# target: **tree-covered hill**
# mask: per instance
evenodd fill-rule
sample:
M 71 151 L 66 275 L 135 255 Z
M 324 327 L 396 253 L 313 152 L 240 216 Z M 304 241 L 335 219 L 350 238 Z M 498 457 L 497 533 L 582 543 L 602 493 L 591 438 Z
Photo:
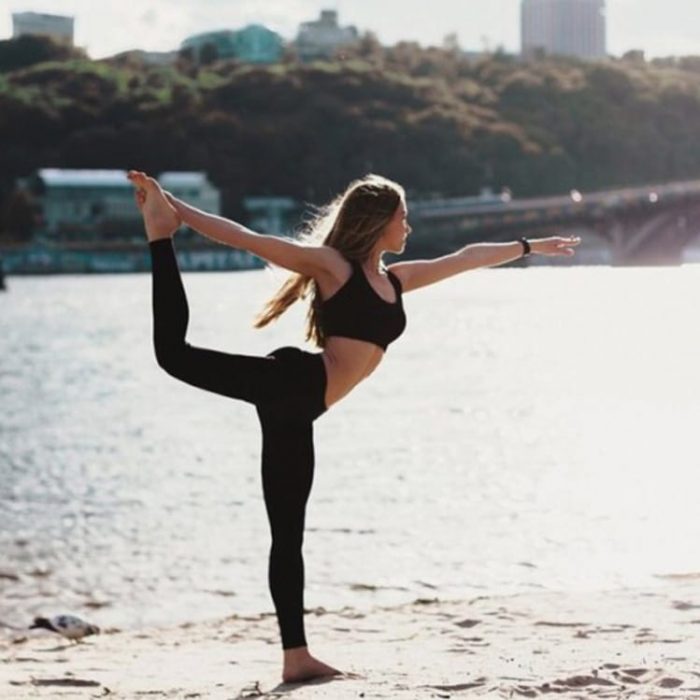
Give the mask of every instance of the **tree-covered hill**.
M 177 169 L 203 169 L 223 192 L 226 212 L 237 214 L 243 195 L 283 195 L 316 202 L 327 199 L 354 177 L 374 170 L 401 181 L 413 195 L 463 195 L 477 192 L 483 186 L 508 187 L 518 196 L 558 193 L 574 188 L 586 190 L 657 181 L 700 177 L 700 58 L 645 61 L 637 56 L 591 64 L 557 57 L 524 63 L 498 53 L 473 63 L 456 52 L 404 43 L 386 49 L 367 36 L 359 47 L 330 61 L 303 65 L 288 56 L 285 63 L 261 67 L 228 61 L 198 67 L 184 56 L 172 67 L 153 67 L 128 54 L 111 60 L 91 61 L 77 52 L 32 48 L 27 58 L 11 40 L 0 44 L 0 195 L 7 201 L 15 179 L 42 167 L 99 168 L 138 168 L 153 172 Z

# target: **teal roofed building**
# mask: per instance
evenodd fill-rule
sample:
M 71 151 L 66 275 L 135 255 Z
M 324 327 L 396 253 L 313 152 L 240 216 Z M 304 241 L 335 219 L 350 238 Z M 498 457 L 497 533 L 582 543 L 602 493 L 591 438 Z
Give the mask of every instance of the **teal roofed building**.
M 199 34 L 185 39 L 181 46 L 181 50 L 192 50 L 196 60 L 201 61 L 207 59 L 229 59 L 233 58 L 248 63 L 274 63 L 281 60 L 284 50 L 284 43 L 282 37 L 275 32 L 261 25 L 253 24 L 239 30 L 224 30 Z
M 234 33 L 234 39 L 237 55 L 240 60 L 253 63 L 274 63 L 281 60 L 284 49 L 284 43 L 281 36 L 261 25 L 252 24 Z

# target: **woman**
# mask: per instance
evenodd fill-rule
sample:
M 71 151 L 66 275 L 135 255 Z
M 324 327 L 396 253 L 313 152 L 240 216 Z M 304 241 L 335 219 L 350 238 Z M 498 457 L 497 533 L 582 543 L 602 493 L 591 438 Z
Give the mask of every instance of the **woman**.
M 168 373 L 197 387 L 255 404 L 263 435 L 262 459 L 263 491 L 272 534 L 269 568 L 269 584 L 278 619 L 284 652 L 283 681 L 298 681 L 341 673 L 311 656 L 307 648 L 303 619 L 304 571 L 302 553 L 305 508 L 312 482 L 314 462 L 312 422 L 377 368 L 388 345 L 402 334 L 406 322 L 401 295 L 467 270 L 509 262 L 531 252 L 546 255 L 572 255 L 579 239 L 554 237 L 506 243 L 469 245 L 455 253 L 434 260 L 399 263 L 386 267 L 381 262 L 384 252 L 401 253 L 410 232 L 404 190 L 396 183 L 373 174 L 351 183 L 311 224 L 303 242 L 257 234 L 236 223 L 195 209 L 163 192 L 157 182 L 140 172 L 131 171 L 128 176 L 137 189 L 135 198 L 143 214 L 152 260 L 155 353 L 159 364 Z M 306 336 L 323 350 L 316 354 L 289 347 L 279 348 L 266 357 L 231 355 L 190 346 L 185 340 L 189 312 L 171 238 L 181 223 L 220 243 L 245 250 L 294 273 L 265 307 L 255 323 L 259 327 L 269 324 L 299 298 L 311 295 Z

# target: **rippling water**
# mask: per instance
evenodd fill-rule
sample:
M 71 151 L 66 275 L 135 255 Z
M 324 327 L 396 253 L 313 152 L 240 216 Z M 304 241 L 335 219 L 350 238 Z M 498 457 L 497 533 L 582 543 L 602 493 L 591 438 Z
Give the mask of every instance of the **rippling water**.
M 480 270 L 406 296 L 409 327 L 374 375 L 316 423 L 317 467 L 307 518 L 306 554 L 307 607 L 369 606 L 427 597 L 456 597 L 510 591 L 650 584 L 656 575 L 700 572 L 697 433 L 700 428 L 700 357 L 697 328 L 700 268 L 690 266 L 677 269 L 547 268 Z M 124 626 L 200 619 L 224 614 L 272 610 L 266 583 L 268 535 L 259 477 L 259 433 L 253 408 L 179 384 L 156 368 L 150 344 L 150 280 L 144 275 L 9 279 L 10 291 L 0 295 L 0 621 L 23 625 L 33 614 L 77 611 L 101 623 Z M 267 272 L 185 275 L 191 308 L 190 342 L 233 352 L 263 353 L 301 338 L 302 309 L 265 332 L 251 330 L 250 319 L 276 283 Z

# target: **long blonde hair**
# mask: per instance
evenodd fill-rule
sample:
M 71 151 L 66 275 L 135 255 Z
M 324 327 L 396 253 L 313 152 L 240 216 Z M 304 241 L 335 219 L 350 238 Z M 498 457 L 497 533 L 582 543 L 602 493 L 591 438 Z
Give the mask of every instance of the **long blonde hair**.
M 303 228 L 299 238 L 304 244 L 330 246 L 339 251 L 347 260 L 362 263 L 367 260 L 373 248 L 405 197 L 404 189 L 397 183 L 378 175 L 371 174 L 350 183 L 345 191 L 320 210 Z M 320 311 L 321 299 L 317 285 L 312 277 L 294 272 L 266 304 L 253 323 L 256 328 L 264 327 L 277 318 L 298 300 L 311 296 L 307 317 L 306 338 L 320 347 L 325 346 L 325 340 L 320 324 Z

